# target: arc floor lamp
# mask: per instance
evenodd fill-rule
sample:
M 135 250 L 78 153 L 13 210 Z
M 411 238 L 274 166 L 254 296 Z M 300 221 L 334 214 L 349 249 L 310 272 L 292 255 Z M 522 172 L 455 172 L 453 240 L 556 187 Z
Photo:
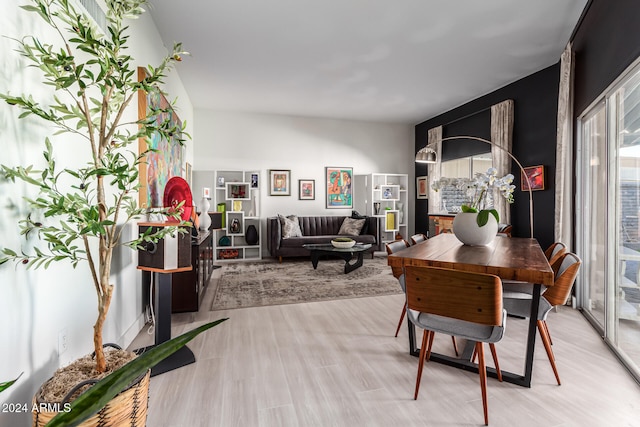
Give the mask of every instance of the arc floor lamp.
M 521 171 L 521 177 L 526 180 L 526 184 L 528 189 L 529 199 L 530 234 L 530 237 L 533 238 L 533 199 L 531 186 L 528 178 L 522 165 L 509 151 L 487 139 L 473 136 L 453 136 L 451 137 L 445 137 L 439 140 L 443 142 L 446 141 L 470 139 L 486 143 L 503 151 L 517 164 Z M 436 151 L 430 147 L 434 144 L 428 144 L 417 152 L 415 160 L 418 163 L 423 163 L 434 164 L 438 162 Z

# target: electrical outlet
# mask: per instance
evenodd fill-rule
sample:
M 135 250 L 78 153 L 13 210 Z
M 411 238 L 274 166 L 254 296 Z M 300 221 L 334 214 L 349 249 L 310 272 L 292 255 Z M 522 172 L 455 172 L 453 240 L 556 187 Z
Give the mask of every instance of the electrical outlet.
M 67 329 L 65 328 L 59 332 L 58 339 L 58 355 L 62 354 L 67 350 L 68 346 L 68 342 Z

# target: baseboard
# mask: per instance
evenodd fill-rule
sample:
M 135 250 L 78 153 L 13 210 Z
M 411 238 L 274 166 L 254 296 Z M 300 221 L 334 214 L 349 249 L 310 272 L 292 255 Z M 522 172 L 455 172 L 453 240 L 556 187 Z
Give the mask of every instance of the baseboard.
M 130 327 L 121 337 L 118 344 L 123 348 L 128 348 L 146 324 L 146 317 L 143 311 L 136 320 Z

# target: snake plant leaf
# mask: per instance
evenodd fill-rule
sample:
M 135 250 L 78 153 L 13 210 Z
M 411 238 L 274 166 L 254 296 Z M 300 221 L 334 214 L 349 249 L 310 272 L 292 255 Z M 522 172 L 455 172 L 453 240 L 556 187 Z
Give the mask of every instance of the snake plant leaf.
M 13 385 L 14 383 L 18 381 L 18 380 L 22 375 L 24 373 L 21 373 L 17 378 L 11 381 L 5 382 L 0 383 L 0 392 L 1 392 Z
M 203 332 L 229 319 L 225 318 L 208 323 L 172 339 L 162 343 L 143 353 L 119 369 L 103 378 L 72 402 L 69 412 L 61 412 L 48 423 L 46 427 L 72 427 L 78 425 L 99 411 L 113 398 L 130 384 L 134 380 L 161 361 L 181 348 L 198 335 Z

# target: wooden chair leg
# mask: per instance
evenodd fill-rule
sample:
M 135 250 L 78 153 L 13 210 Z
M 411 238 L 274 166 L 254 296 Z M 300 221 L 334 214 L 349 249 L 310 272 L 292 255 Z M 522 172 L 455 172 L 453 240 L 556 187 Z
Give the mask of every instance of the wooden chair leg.
M 398 323 L 397 328 L 395 333 L 395 337 L 397 337 L 403 321 L 406 313 L 406 305 L 404 305 L 402 311 L 399 322 Z
M 496 350 L 494 342 L 489 344 L 492 356 L 497 374 L 498 379 L 501 383 L 503 381 L 498 359 Z
M 484 355 L 483 342 L 477 342 L 475 347 L 478 355 L 479 363 L 478 369 L 479 373 L 482 397 L 485 425 L 488 425 L 488 419 L 487 396 L 487 381 L 486 368 Z
M 428 331 L 429 336 L 427 353 L 426 356 L 426 360 L 427 362 L 430 358 L 431 351 L 433 342 L 435 336 L 435 332 L 431 331 Z
M 477 356 L 477 349 L 474 345 L 474 349 L 472 355 L 471 362 L 474 363 L 475 363 Z
M 422 343 L 420 351 L 419 362 L 416 382 L 414 396 L 414 400 L 417 400 L 420 385 L 421 377 L 425 359 L 427 346 L 428 336 L 429 335 L 427 330 L 423 330 L 423 336 Z
M 546 333 L 549 339 L 550 345 L 554 345 L 553 344 L 548 328 L 548 326 L 546 322 L 547 321 L 543 321 L 544 326 L 546 331 Z
M 555 356 L 554 356 L 549 337 L 547 333 L 547 330 L 544 325 L 545 321 L 541 320 L 537 321 L 538 330 L 540 334 L 548 357 L 556 378 L 558 385 L 561 385 L 561 383 L 555 362 Z
M 455 338 L 455 336 L 451 336 L 453 344 L 454 350 L 456 357 L 460 356 L 459 355 L 457 344 Z

